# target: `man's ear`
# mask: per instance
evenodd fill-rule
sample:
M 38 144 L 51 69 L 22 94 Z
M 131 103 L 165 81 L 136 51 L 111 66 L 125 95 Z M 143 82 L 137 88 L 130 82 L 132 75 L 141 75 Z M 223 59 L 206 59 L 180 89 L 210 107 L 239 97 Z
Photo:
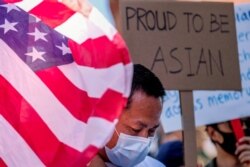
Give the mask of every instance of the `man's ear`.
M 214 134 L 214 130 L 215 132 L 214 128 L 210 127 L 212 126 L 207 126 L 206 129 L 207 133 L 211 140 L 213 136 Z
M 217 142 L 222 143 L 223 142 L 223 138 L 218 131 L 216 131 L 213 127 L 209 126 L 207 126 L 206 129 L 207 133 L 210 138 L 212 142 Z

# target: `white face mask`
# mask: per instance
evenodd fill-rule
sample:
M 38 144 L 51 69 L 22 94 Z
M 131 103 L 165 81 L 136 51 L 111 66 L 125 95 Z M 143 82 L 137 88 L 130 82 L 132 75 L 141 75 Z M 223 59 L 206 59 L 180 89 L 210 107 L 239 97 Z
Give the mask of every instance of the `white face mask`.
M 135 136 L 125 135 L 127 134 L 120 133 L 117 144 L 116 145 L 114 148 L 110 149 L 107 147 L 105 147 L 105 150 L 107 155 L 109 159 L 113 164 L 118 166 L 121 167 L 132 167 L 138 164 L 144 160 L 147 155 L 149 151 L 152 138 L 147 138 Z

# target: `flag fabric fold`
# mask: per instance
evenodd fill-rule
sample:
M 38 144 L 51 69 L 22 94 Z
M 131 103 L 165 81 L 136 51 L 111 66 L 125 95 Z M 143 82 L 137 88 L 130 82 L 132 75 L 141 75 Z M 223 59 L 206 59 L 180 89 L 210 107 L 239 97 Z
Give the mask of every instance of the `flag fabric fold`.
M 115 125 L 130 92 L 132 73 L 132 65 L 127 47 L 121 37 L 113 26 L 107 22 L 97 9 L 93 8 L 87 17 L 70 9 L 63 4 L 54 0 L 0 0 L 0 128 L 0 166 L 22 167 L 57 166 L 86 166 L 95 155 L 99 148 L 103 147 L 111 137 Z

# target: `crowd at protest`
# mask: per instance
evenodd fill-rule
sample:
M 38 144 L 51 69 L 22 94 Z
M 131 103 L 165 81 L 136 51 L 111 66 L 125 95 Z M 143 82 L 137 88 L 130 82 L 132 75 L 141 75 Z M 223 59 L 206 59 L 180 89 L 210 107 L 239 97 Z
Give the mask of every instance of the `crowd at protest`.
M 141 64 L 132 64 L 133 74 L 131 88 L 126 103 L 121 109 L 121 113 L 116 122 L 110 139 L 105 143 L 103 147 L 99 148 L 105 141 L 99 142 L 97 146 L 90 145 L 86 150 L 94 150 L 95 154 L 86 155 L 93 158 L 87 162 L 87 167 L 184 167 L 189 165 L 185 163 L 183 130 L 164 132 L 161 122 L 161 118 L 163 111 L 164 98 L 166 91 L 161 81 L 153 71 Z M 196 136 L 192 136 L 196 139 L 197 148 L 189 153 L 197 155 L 197 167 L 250 167 L 250 117 L 237 117 L 237 128 L 232 120 L 228 120 L 205 125 L 196 128 Z M 69 8 L 81 13 L 86 17 L 91 17 L 90 12 L 93 8 L 87 0 L 77 1 L 62 0 Z M 109 0 L 108 3 L 117 29 L 121 32 L 121 24 L 119 8 L 119 0 Z M 75 155 L 81 151 L 67 147 L 62 147 L 55 151 L 59 152 L 64 149 Z M 5 167 L 1 153 L 2 148 L 0 139 L 0 167 Z M 15 30 L 14 25 L 9 24 L 8 30 Z M 80 71 L 89 70 L 88 67 L 79 67 Z M 92 97 L 90 104 L 95 103 L 96 97 Z M 67 139 L 68 135 L 65 140 L 70 142 L 75 139 Z M 52 137 L 52 140 L 56 140 L 53 135 L 48 132 Z M 103 126 L 108 121 L 102 120 Z M 63 159 L 68 156 L 64 155 L 59 158 Z M 20 114 L 24 119 L 24 123 L 26 116 Z M 1 131 L 1 121 L 0 123 L 0 133 Z M 13 159 L 13 164 L 17 163 Z M 89 43 L 93 42 L 91 38 Z M 24 135 L 30 136 L 28 133 Z M 49 166 L 53 166 L 52 162 Z M 101 72 L 101 70 L 95 73 Z M 78 47 L 78 45 L 73 46 Z
M 192 153 L 197 155 L 197 167 L 250 167 L 250 118 L 246 118 L 241 118 L 240 121 L 244 132 L 244 136 L 237 140 L 230 121 L 216 123 L 198 127 L 196 132 L 197 144 L 197 149 Z M 151 149 L 147 151 L 149 155 L 162 163 L 162 164 L 155 163 L 148 166 L 160 166 L 163 164 L 167 167 L 185 167 L 184 157 L 183 136 L 181 131 L 172 132 L 165 134 L 160 126 L 156 132 L 156 126 L 148 124 L 144 126 L 154 127 L 152 131 L 148 129 L 148 132 L 143 133 L 143 128 L 139 128 L 139 129 L 131 127 L 132 131 L 128 129 L 120 130 L 121 127 L 128 126 L 124 122 L 124 116 L 122 116 L 120 122 L 118 123 L 117 128 L 111 140 L 104 149 L 100 151 L 97 158 L 105 161 L 108 166 L 113 166 L 109 163 L 112 163 L 118 166 L 134 166 L 137 160 L 141 159 L 134 155 L 135 161 L 132 160 L 133 152 L 129 157 L 129 152 L 127 157 L 124 157 L 119 160 L 118 151 L 118 148 L 122 142 L 125 148 L 125 141 L 120 138 L 130 137 L 121 133 L 148 138 L 155 136 L 151 141 Z M 118 0 L 110 0 L 111 9 L 118 29 L 121 30 L 121 24 L 119 18 L 119 13 Z M 162 91 L 160 87 L 156 86 L 154 91 Z M 131 105 L 131 111 L 133 111 L 132 103 L 130 98 L 128 105 Z M 130 151 L 135 150 L 137 144 L 134 144 Z M 144 157 L 146 156 L 144 148 L 141 152 Z M 155 97 L 160 97 L 164 94 L 161 93 Z M 125 117 L 127 121 L 129 124 L 129 117 Z M 140 140 L 130 138 L 136 142 Z M 125 163 L 126 160 L 132 162 L 128 163 Z M 123 165 L 132 163 L 134 165 Z M 137 90 L 132 88 L 132 92 Z M 152 96 L 152 94 L 145 93 L 148 95 Z M 147 142 L 142 139 L 141 142 Z M 132 93 L 132 97 L 136 94 Z M 115 161 L 115 153 L 117 157 Z M 136 165 L 140 167 L 140 163 Z M 129 110 L 127 108 L 123 110 Z M 140 150 L 138 145 L 138 151 Z M 122 156 L 122 152 L 119 155 Z M 142 88 L 141 90 L 146 91 Z

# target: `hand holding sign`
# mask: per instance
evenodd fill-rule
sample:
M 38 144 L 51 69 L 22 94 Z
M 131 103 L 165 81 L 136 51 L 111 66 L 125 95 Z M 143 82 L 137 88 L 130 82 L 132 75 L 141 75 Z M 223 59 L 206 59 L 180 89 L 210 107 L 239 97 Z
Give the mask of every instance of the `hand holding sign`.
M 245 136 L 247 137 L 244 137 L 240 139 L 238 145 L 237 143 L 236 155 L 238 155 L 238 158 L 241 163 L 244 164 L 244 167 L 249 167 L 250 165 L 250 138 L 249 136 Z

